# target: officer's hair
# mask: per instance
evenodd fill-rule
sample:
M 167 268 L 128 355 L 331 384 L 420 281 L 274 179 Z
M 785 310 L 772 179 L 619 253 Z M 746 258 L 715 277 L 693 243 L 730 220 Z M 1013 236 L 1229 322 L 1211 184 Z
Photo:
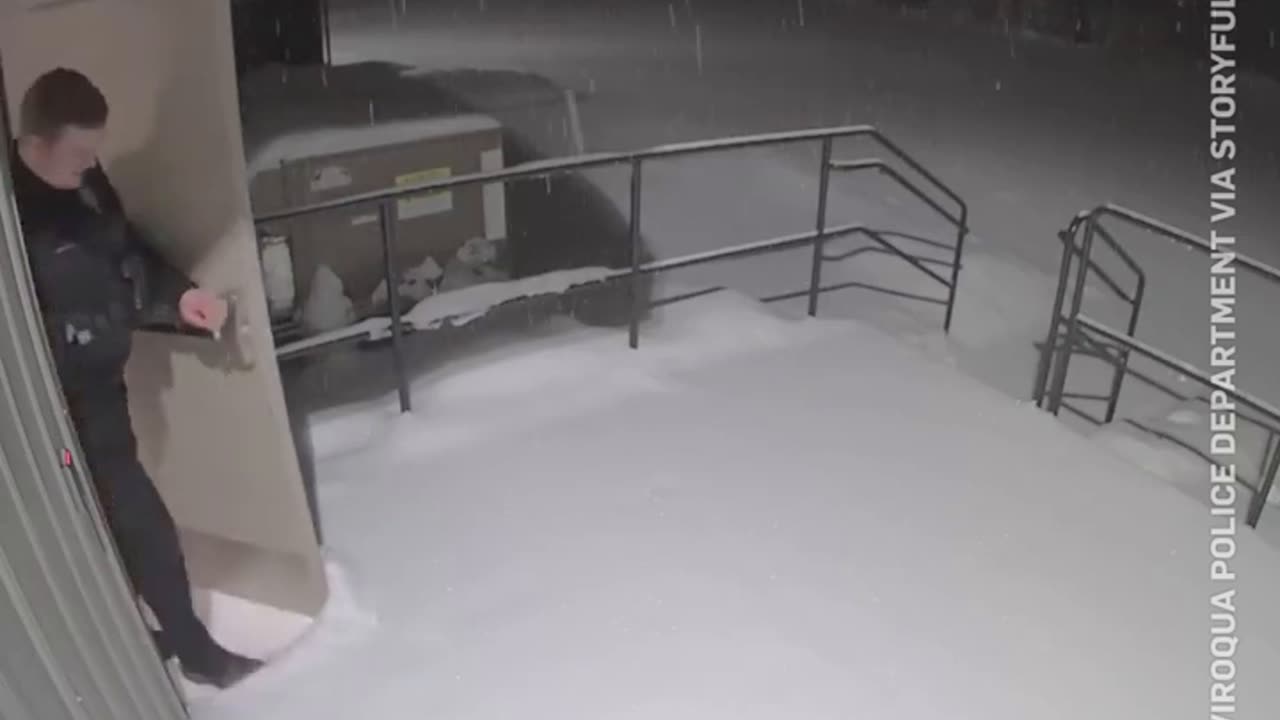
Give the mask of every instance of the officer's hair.
M 103 94 L 86 76 L 77 71 L 65 68 L 57 68 L 40 75 L 27 91 L 21 103 L 20 115 L 23 134 L 48 139 L 55 139 L 69 126 L 90 129 L 98 129 L 105 126 L 108 114 L 108 104 Z

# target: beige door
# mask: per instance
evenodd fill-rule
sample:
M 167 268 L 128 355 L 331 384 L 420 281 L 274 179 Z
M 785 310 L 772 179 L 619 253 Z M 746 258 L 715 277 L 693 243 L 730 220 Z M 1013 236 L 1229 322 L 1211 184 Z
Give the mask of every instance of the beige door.
M 323 569 L 300 475 L 274 355 L 249 206 L 238 109 L 228 0 L 66 0 L 52 4 L 1 0 L 0 45 L 10 108 L 15 111 L 22 93 L 39 73 L 60 65 L 86 72 L 110 101 L 109 146 L 102 159 L 133 217 L 164 240 L 162 250 L 207 288 L 236 296 L 234 324 L 219 342 L 165 335 L 140 335 L 130 371 L 135 426 L 142 446 L 142 456 L 181 527 L 195 584 L 313 616 L 327 597 Z

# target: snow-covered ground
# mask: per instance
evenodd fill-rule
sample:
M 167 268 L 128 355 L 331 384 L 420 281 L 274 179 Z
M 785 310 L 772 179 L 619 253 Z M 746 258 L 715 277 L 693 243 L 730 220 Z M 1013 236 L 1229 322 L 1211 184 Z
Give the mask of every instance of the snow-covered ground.
M 414 383 L 416 415 L 399 417 L 391 397 L 319 412 L 310 417 L 335 598 L 309 635 L 245 687 L 195 703 L 196 718 L 707 718 L 900 716 L 910 718 L 1202 717 L 1206 699 L 1208 599 L 1204 467 L 1148 434 L 1114 426 L 1090 440 L 1027 405 L 1037 341 L 1046 331 L 1060 248 L 1054 234 L 1082 208 L 1115 201 L 1203 234 L 1206 224 L 1204 72 L 1188 65 L 1154 66 L 924 18 L 890 17 L 854 2 L 693 0 L 673 2 L 335 2 L 335 60 L 392 60 L 426 73 L 457 68 L 522 70 L 584 92 L 580 121 L 588 151 L 823 125 L 875 123 L 969 200 L 973 226 L 952 335 L 939 337 L 939 308 L 861 289 L 823 295 L 821 321 L 798 321 L 798 302 L 760 306 L 726 293 L 667 307 L 644 329 L 640 352 L 627 351 L 622 333 L 566 327 L 489 341 L 488 349 L 437 363 Z M 809 229 L 816 200 L 816 147 L 794 147 L 664 162 L 645 170 L 645 237 L 661 259 Z M 1120 237 L 1153 277 L 1139 336 L 1195 363 L 1207 358 L 1207 262 L 1138 234 Z M 1240 563 L 1242 717 L 1275 717 L 1280 702 L 1269 671 L 1280 666 L 1277 555 L 1257 534 L 1242 529 Z M 1242 78 L 1241 242 L 1246 251 L 1277 265 L 1279 92 L 1272 83 Z M 830 225 L 852 221 L 945 241 L 947 229 L 882 180 L 839 178 L 832 185 Z M 1250 283 L 1241 292 L 1241 384 L 1280 401 L 1280 336 L 1267 321 L 1280 293 Z M 808 253 L 792 253 L 679 272 L 664 282 L 726 286 L 757 297 L 801 289 L 808 280 Z M 1125 415 L 1163 433 L 1193 436 L 1204 414 L 1188 401 L 1130 385 Z M 855 281 L 937 297 L 928 279 L 883 254 L 825 266 L 827 282 Z M 375 370 L 350 353 L 313 367 L 328 387 L 358 384 Z M 214 629 L 248 651 L 276 645 L 230 610 Z M 625 210 L 626 177 L 601 171 L 590 177 Z M 1095 291 L 1088 311 L 1110 319 L 1116 308 Z M 851 144 L 838 157 L 880 154 Z M 1202 390 L 1173 380 L 1179 394 Z
M 393 398 L 312 418 L 329 552 L 343 572 L 330 608 L 310 635 L 244 686 L 194 704 L 197 720 L 328 718 L 798 718 L 899 717 L 925 720 L 1203 717 L 1208 660 L 1207 508 L 1053 421 L 861 323 L 792 320 L 738 296 L 719 294 L 661 309 L 633 352 L 619 331 L 550 327 L 492 345 L 414 383 L 420 414 L 398 417 Z M 1240 717 L 1275 717 L 1280 694 L 1269 673 L 1280 665 L 1280 584 L 1276 552 L 1246 532 L 1239 538 Z M 249 650 L 258 636 L 235 640 L 235 628 L 214 628 Z
M 849 0 L 706 0 L 644 3 L 505 0 L 386 3 L 360 0 L 334 3 L 334 55 L 337 63 L 377 60 L 399 63 L 422 75 L 462 68 L 528 72 L 581 92 L 580 121 L 587 151 L 617 150 L 710 137 L 852 123 L 874 123 L 968 200 L 972 227 L 952 334 L 939 339 L 940 308 L 858 287 L 829 294 L 821 302 L 824 316 L 857 318 L 911 342 L 923 343 L 976 377 L 1016 398 L 1029 398 L 1038 342 L 1047 328 L 1060 251 L 1055 234 L 1080 210 L 1113 201 L 1199 234 L 1207 233 L 1207 98 L 1204 68 L 1176 58 L 1116 57 L 1102 51 L 964 25 L 946 17 L 887 14 L 874 3 Z M 811 228 L 817 189 L 817 147 L 812 145 L 658 162 L 646 170 L 643 224 L 647 241 L 660 259 Z M 1117 235 L 1150 276 L 1138 337 L 1201 366 L 1208 360 L 1208 260 L 1150 236 L 1120 228 Z M 1280 267 L 1280 207 L 1271 201 L 1280 191 L 1280 85 L 1245 74 L 1239 80 L 1241 143 L 1238 233 L 1242 250 Z M 875 177 L 837 177 L 832 184 L 829 224 L 856 222 L 950 242 L 951 233 L 908 194 Z M 1241 279 L 1239 386 L 1280 404 L 1280 341 L 1266 308 L 1280 306 L 1280 289 L 1249 277 Z M 801 252 L 680 271 L 674 278 L 689 285 L 722 285 L 761 296 L 800 290 L 808 280 L 808 253 Z M 863 254 L 823 270 L 829 283 L 855 282 L 938 298 L 934 282 L 890 257 Z M 1163 422 L 1171 406 L 1204 391 L 1141 362 L 1137 367 L 1172 385 L 1177 397 L 1127 381 L 1121 416 L 1149 427 Z M 625 214 L 628 188 L 625 173 L 603 171 L 589 175 Z M 1070 390 L 1099 394 L 1109 377 L 1077 360 Z M 1149 455 L 1182 452 L 1142 433 L 1122 447 Z M 1118 305 L 1095 291 L 1085 306 L 1090 315 L 1118 322 Z M 866 143 L 840 143 L 837 158 L 884 154 Z M 546 125 L 570 133 L 561 108 L 547 107 Z M 900 239 L 906 250 L 940 255 L 918 243 Z

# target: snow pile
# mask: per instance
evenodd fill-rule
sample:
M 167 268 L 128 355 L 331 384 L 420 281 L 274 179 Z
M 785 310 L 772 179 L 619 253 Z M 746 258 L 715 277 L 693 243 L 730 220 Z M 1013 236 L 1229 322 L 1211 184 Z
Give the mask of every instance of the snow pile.
M 422 263 L 404 271 L 397 289 L 399 297 L 407 299 L 414 303 L 419 302 L 435 292 L 436 287 L 444 273 L 434 258 L 428 256 Z M 371 304 L 375 307 L 384 307 L 389 300 L 385 278 L 376 288 L 371 299 Z
M 352 301 L 346 294 L 342 280 L 332 269 L 325 265 L 320 265 L 313 276 L 307 300 L 303 308 L 302 319 L 304 328 L 311 333 L 323 333 L 338 330 L 354 323 L 356 315 Z
M 378 629 L 378 619 L 356 596 L 347 572 L 339 561 L 329 559 L 325 564 L 326 579 L 329 595 L 324 608 L 314 620 L 213 592 L 213 608 L 208 619 L 210 630 L 225 646 L 250 656 L 269 660 L 269 664 L 236 690 L 242 699 L 259 697 L 262 702 L 269 702 L 269 698 L 256 695 L 260 689 L 305 679 L 308 673 L 327 661 L 340 656 L 348 648 L 368 639 Z M 209 712 L 215 712 L 223 698 L 210 687 L 186 683 L 184 688 L 187 696 Z
M 447 292 L 478 284 L 505 280 L 509 276 L 501 270 L 499 265 L 500 255 L 497 241 L 481 237 L 477 237 L 469 240 L 460 247 L 444 271 L 439 290 Z
M 615 276 L 619 272 L 606 268 L 581 268 L 554 272 L 503 282 L 488 282 L 481 284 L 463 285 L 462 289 L 431 296 L 419 303 L 405 314 L 404 319 L 418 329 L 428 329 L 439 326 L 445 322 L 456 325 L 466 324 L 484 315 L 498 305 L 518 299 L 540 295 L 563 293 L 575 287 L 600 281 Z
M 474 237 L 462 244 L 443 269 L 434 258 L 429 256 L 420 264 L 404 271 L 398 287 L 399 297 L 413 306 L 436 293 L 453 291 L 479 284 L 506 281 L 508 276 L 501 267 L 497 240 L 480 237 Z M 372 307 L 385 307 L 388 300 L 385 279 L 376 288 L 371 298 Z
M 457 290 L 449 289 L 435 293 L 429 280 L 434 260 L 407 274 L 400 287 L 402 294 L 412 298 L 416 292 L 426 296 L 402 315 L 402 321 L 416 329 L 434 329 L 446 324 L 457 326 L 473 322 L 503 304 L 535 296 L 565 293 L 571 289 L 617 277 L 621 271 L 604 268 L 581 268 L 552 272 L 510 281 L 482 281 L 493 275 L 483 268 L 466 268 L 454 271 Z M 304 325 L 311 334 L 306 338 L 277 346 L 277 354 L 289 355 L 327 344 L 354 338 L 384 339 L 390 336 L 391 322 L 388 316 L 376 316 L 357 322 L 352 304 L 342 288 L 341 280 L 327 267 L 321 266 L 316 275 L 308 303 L 303 310 Z M 375 299 L 385 296 L 384 283 L 375 293 Z
M 396 417 L 393 396 L 376 406 L 314 418 L 321 506 L 331 546 L 359 578 L 358 594 L 378 619 L 336 652 L 323 641 L 327 622 L 294 649 L 294 672 L 269 675 L 193 707 L 196 720 L 457 717 L 730 719 L 901 717 L 916 720 L 1054 720 L 1182 717 L 1205 703 L 1208 509 L 1026 405 L 1021 405 L 863 325 L 787 321 L 725 294 L 660 309 L 634 352 L 620 332 L 580 328 L 482 354 L 415 382 L 416 415 Z M 1280 585 L 1276 552 L 1242 531 L 1234 565 L 1243 602 L 1237 615 L 1249 638 L 1238 650 L 1241 718 L 1280 715 L 1280 690 L 1270 677 L 1280 664 Z M 357 434 L 368 439 L 362 447 L 326 441 Z

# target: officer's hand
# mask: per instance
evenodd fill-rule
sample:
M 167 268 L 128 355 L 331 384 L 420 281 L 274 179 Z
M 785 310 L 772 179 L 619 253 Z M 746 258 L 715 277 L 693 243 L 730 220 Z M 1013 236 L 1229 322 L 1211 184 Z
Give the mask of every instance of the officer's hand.
M 181 297 L 179 303 L 179 311 L 182 321 L 187 325 L 215 333 L 221 329 L 227 318 L 228 310 L 226 301 L 210 292 L 199 288 L 194 288 L 185 292 Z

